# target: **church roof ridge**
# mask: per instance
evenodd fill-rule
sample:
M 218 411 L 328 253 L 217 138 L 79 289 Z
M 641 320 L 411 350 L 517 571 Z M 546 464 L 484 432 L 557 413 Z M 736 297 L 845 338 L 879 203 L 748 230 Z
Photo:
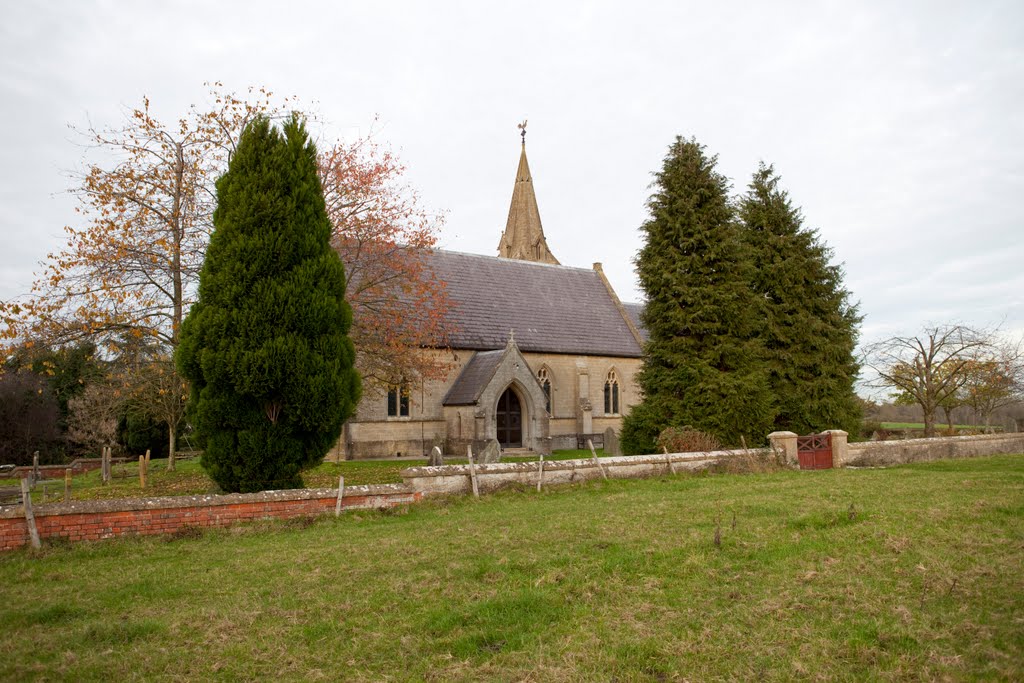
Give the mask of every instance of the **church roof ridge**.
M 589 268 L 582 266 L 576 266 L 559 263 L 551 263 L 535 261 L 530 261 L 500 256 L 496 256 L 443 248 L 434 247 L 430 250 L 435 252 L 486 259 L 503 262 L 514 261 L 519 264 L 549 268 L 571 269 L 586 272 L 594 272 L 593 268 Z

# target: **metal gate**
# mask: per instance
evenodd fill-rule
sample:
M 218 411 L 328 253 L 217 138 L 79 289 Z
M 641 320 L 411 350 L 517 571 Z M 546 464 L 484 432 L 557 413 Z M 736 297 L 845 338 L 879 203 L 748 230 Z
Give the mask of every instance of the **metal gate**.
M 797 437 L 797 450 L 800 469 L 829 469 L 833 467 L 831 434 L 825 433 Z

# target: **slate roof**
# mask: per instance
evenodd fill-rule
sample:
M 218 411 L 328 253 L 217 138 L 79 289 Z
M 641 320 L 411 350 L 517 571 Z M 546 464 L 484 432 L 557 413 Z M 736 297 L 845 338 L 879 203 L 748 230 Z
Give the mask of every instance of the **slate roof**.
M 640 315 L 644 307 L 643 303 L 623 302 L 623 306 L 626 310 L 632 321 L 640 333 L 641 338 L 646 342 L 649 338 L 648 332 L 643 325 L 640 318 Z
M 471 405 L 477 403 L 481 393 L 493 376 L 497 367 L 504 355 L 505 349 L 476 353 L 463 369 L 456 381 L 449 390 L 442 401 L 442 405 Z
M 426 262 L 437 278 L 446 282 L 446 290 L 451 306 L 447 316 L 455 328 L 448 334 L 450 348 L 483 350 L 500 349 L 505 346 L 511 329 L 520 351 L 622 357 L 640 357 L 641 350 L 597 272 L 593 270 L 440 250 L 436 250 L 427 255 Z

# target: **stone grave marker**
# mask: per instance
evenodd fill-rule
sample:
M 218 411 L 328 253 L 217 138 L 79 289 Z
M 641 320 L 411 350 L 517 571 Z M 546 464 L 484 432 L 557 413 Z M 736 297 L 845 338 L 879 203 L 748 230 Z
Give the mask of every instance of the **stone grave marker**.
M 604 433 L 604 450 L 606 455 L 613 456 L 621 456 L 622 452 L 618 436 L 612 427 L 608 427 Z
M 478 463 L 483 464 L 490 464 L 499 463 L 501 459 L 501 448 L 499 443 L 495 439 L 491 439 L 487 444 L 478 457 Z
M 428 466 L 439 466 L 444 465 L 443 455 L 440 448 L 438 446 L 434 446 L 431 451 L 429 457 L 428 462 Z

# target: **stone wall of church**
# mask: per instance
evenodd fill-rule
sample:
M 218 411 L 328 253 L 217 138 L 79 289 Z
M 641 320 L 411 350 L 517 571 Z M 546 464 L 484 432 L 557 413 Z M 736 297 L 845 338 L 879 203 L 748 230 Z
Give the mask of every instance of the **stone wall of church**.
M 409 393 L 409 416 L 389 416 L 387 387 L 367 383 L 355 415 L 347 423 L 341 438 L 328 457 L 335 460 L 381 457 L 427 455 L 435 444 L 444 444 L 447 434 L 444 412 L 440 403 L 474 353 L 466 350 L 442 351 L 429 351 L 450 367 L 444 380 L 428 380 L 420 387 L 412 387 Z
M 640 393 L 634 377 L 641 367 L 640 358 L 626 358 L 525 353 L 525 357 L 536 375 L 545 366 L 552 385 L 552 407 L 549 431 L 553 450 L 577 448 L 577 434 L 601 434 L 608 426 L 618 431 L 621 426 L 621 416 L 640 400 Z M 619 388 L 619 413 L 605 413 L 604 390 L 612 372 Z
M 480 441 L 481 421 L 474 406 L 442 407 L 442 400 L 475 352 L 466 350 L 434 351 L 451 366 L 445 379 L 428 381 L 410 391 L 409 416 L 387 416 L 387 387 L 364 387 L 364 396 L 354 417 L 347 423 L 341 439 L 328 458 L 337 460 L 379 457 L 427 455 L 434 445 L 446 444 L 451 455 L 464 456 L 466 443 Z M 577 448 L 577 434 L 600 434 L 609 426 L 617 430 L 621 427 L 621 416 L 640 400 L 634 378 L 641 365 L 640 359 L 552 354 L 523 353 L 535 377 L 544 367 L 551 382 L 551 415 L 548 432 L 552 449 Z M 619 414 L 605 414 L 604 389 L 612 371 L 619 387 Z

